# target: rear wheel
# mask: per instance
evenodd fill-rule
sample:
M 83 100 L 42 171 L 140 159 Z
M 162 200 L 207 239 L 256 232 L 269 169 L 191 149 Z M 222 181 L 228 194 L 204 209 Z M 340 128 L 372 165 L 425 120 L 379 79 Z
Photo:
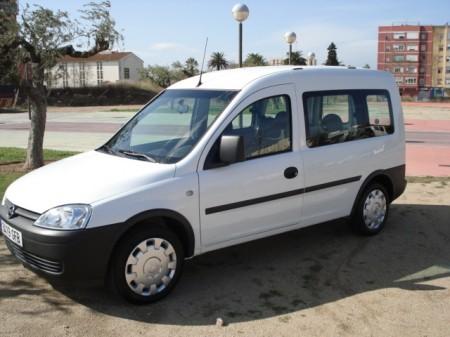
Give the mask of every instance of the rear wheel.
M 172 232 L 164 227 L 155 226 L 149 225 L 151 228 L 142 228 L 128 235 L 120 244 L 117 249 L 113 263 L 112 272 L 114 284 L 117 291 L 126 299 L 131 302 L 141 304 L 149 303 L 157 300 L 167 295 L 172 289 L 180 277 L 183 264 L 184 256 L 182 246 L 177 236 Z
M 371 183 L 364 191 L 356 206 L 351 222 L 353 229 L 361 234 L 370 235 L 374 235 L 380 232 L 384 228 L 389 212 L 389 197 L 386 188 L 382 185 L 378 183 Z

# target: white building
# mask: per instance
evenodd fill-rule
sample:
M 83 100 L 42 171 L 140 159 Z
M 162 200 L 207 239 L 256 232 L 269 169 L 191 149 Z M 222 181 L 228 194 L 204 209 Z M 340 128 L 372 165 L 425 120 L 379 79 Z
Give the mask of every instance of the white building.
M 63 57 L 47 76 L 47 87 L 52 88 L 98 86 L 105 84 L 110 84 L 118 82 L 136 81 L 140 79 L 140 72 L 143 68 L 143 60 L 138 57 L 132 52 L 124 52 L 104 51 L 87 58 L 75 58 L 67 55 Z

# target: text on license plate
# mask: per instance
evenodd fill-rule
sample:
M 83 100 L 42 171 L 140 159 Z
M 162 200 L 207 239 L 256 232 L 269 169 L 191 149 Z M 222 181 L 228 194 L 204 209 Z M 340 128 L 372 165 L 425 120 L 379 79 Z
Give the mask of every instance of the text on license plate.
M 2 220 L 1 221 L 1 230 L 4 235 L 13 242 L 21 247 L 23 246 L 22 239 L 22 233 L 8 225 L 7 223 Z

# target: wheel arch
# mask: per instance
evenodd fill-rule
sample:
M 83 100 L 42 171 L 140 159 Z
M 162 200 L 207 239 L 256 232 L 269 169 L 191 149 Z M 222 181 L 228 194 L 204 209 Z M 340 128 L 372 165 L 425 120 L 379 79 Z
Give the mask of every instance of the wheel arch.
M 388 192 L 389 202 L 392 202 L 395 198 L 394 185 L 392 180 L 388 173 L 387 175 L 385 170 L 378 170 L 373 172 L 368 176 L 366 178 L 360 187 L 353 204 L 352 209 L 350 216 L 353 216 L 357 206 L 359 200 L 367 187 L 372 183 L 376 182 L 382 184 L 386 188 Z
M 189 257 L 193 256 L 195 248 L 195 237 L 193 229 L 189 221 L 181 214 L 175 211 L 167 209 L 154 209 L 139 213 L 126 220 L 127 228 L 125 232 L 121 236 L 116 244 L 128 233 L 133 230 L 138 226 L 144 225 L 146 221 L 152 220 L 156 220 L 173 231 L 179 238 L 184 247 L 185 257 Z
M 144 211 L 135 215 L 123 222 L 122 230 L 118 234 L 115 239 L 110 252 L 105 276 L 108 277 L 109 272 L 111 269 L 111 264 L 118 246 L 126 236 L 134 230 L 141 226 L 145 226 L 145 223 L 149 221 L 157 222 L 162 225 L 166 226 L 174 232 L 179 237 L 184 249 L 184 256 L 189 257 L 193 256 L 195 249 L 195 236 L 191 225 L 185 217 L 179 213 L 175 211 L 167 209 L 155 209 Z

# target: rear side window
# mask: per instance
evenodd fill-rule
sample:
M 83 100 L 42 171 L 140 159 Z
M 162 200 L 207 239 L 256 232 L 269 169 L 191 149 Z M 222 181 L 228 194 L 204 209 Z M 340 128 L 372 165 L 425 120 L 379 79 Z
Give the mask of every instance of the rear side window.
M 341 90 L 337 91 L 326 91 L 308 92 L 303 94 L 304 111 L 306 131 L 307 147 L 314 147 L 328 145 L 361 139 L 385 135 L 393 133 L 392 111 L 389 93 L 384 90 Z

